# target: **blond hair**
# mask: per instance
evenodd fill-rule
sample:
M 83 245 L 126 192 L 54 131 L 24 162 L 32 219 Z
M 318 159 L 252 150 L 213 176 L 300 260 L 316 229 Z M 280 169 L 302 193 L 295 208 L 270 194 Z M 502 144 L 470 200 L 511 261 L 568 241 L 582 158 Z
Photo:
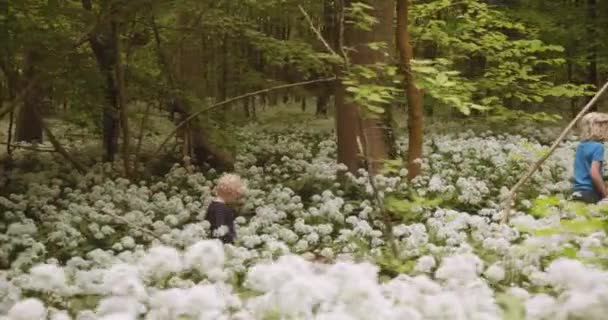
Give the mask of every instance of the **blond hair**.
M 215 190 L 216 195 L 223 196 L 238 197 L 242 195 L 246 192 L 246 185 L 238 175 L 234 174 L 223 174 L 218 180 Z
M 596 112 L 592 112 L 585 115 L 581 120 L 579 124 L 581 133 L 581 140 L 604 141 L 608 141 L 608 114 Z

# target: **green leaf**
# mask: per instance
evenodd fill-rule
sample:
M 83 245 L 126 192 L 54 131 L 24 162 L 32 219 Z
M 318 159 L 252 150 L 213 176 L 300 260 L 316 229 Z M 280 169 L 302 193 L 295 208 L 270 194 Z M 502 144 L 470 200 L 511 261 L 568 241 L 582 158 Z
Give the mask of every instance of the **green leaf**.
M 497 295 L 496 299 L 498 303 L 503 309 L 503 320 L 525 320 L 525 308 L 521 300 L 514 296 L 505 293 L 501 293 Z

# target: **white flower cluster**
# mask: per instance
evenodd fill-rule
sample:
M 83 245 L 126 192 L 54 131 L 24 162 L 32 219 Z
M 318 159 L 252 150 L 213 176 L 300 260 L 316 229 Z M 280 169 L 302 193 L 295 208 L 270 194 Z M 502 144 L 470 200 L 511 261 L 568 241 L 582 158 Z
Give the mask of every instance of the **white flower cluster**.
M 521 136 L 465 133 L 433 135 L 425 147 L 424 174 L 410 184 L 404 181 L 402 173 L 373 177 L 380 196 L 412 192 L 427 198 L 445 197 L 444 203 L 411 209 L 418 219 L 394 222 L 390 241 L 367 174 L 336 179 L 344 167 L 335 163 L 336 146 L 331 136 L 297 129 L 286 133 L 247 131 L 236 171 L 247 181 L 248 188 L 236 222 L 237 242 L 232 246 L 209 240 L 209 224 L 202 219 L 218 174 L 212 171 L 203 175 L 175 165 L 165 177 L 135 184 L 112 176 L 108 167 L 83 177 L 65 174 L 63 166 L 48 167 L 39 175 L 23 176 L 16 185 L 27 183 L 28 187 L 0 199 L 0 269 L 0 319 L 100 320 L 105 319 L 378 319 L 502 319 L 505 313 L 497 295 L 505 293 L 517 300 L 526 311 L 526 319 L 601 319 L 608 311 L 608 274 L 599 268 L 575 260 L 595 261 L 605 259 L 606 232 L 596 228 L 589 232 L 545 233 L 540 231 L 560 227 L 560 218 L 578 216 L 563 200 L 548 206 L 542 216 L 516 211 L 510 225 L 501 225 L 498 203 L 504 186 L 512 184 L 545 147 L 534 139 Z M 561 146 L 521 195 L 521 208 L 531 208 L 538 195 L 557 195 L 562 198 L 569 185 L 574 143 L 568 142 Z M 387 259 L 393 245 L 397 253 Z M 559 258 L 566 250 L 570 258 Z

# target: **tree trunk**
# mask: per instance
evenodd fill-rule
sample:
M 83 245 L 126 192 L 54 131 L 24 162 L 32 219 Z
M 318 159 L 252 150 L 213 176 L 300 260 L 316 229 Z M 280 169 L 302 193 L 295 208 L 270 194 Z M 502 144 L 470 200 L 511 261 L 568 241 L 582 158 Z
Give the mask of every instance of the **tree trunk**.
M 250 98 L 251 102 L 250 106 L 251 114 L 251 118 L 255 120 L 257 118 L 256 109 L 256 97 L 252 97 Z
M 250 105 L 250 98 L 249 100 L 248 98 L 243 100 L 243 108 L 245 115 L 245 116 L 247 119 L 251 118 Z
M 43 139 L 43 130 L 41 120 L 37 115 L 42 114 L 41 107 L 44 97 L 44 91 L 40 82 L 37 82 L 27 93 L 24 98 L 22 107 L 17 111 L 15 139 L 16 142 L 41 143 Z M 40 63 L 40 54 L 33 50 L 27 54 L 26 61 L 26 70 L 24 74 L 25 83 L 29 83 L 34 80 L 38 73 L 37 64 Z
M 571 58 L 567 57 L 566 59 L 567 63 L 567 76 L 568 82 L 569 84 L 573 84 L 573 63 Z M 573 97 L 569 99 L 570 101 L 570 106 L 571 118 L 574 118 L 578 112 L 577 108 L 576 99 L 577 98 Z
M 597 88 L 600 86 L 598 74 L 598 45 L 599 47 L 598 30 L 599 27 L 597 22 L 598 18 L 597 11 L 597 0 L 587 0 L 587 32 L 589 39 L 589 49 L 587 58 L 588 62 L 588 69 L 587 82 Z M 596 104 L 591 108 L 590 112 L 598 111 L 598 105 Z M 588 97 L 589 102 L 593 97 Z
M 117 108 L 120 114 L 120 123 L 122 130 L 122 154 L 125 177 L 130 178 L 131 176 L 130 151 L 130 134 L 128 117 L 128 113 L 125 94 L 126 95 L 124 67 L 121 55 L 120 32 L 118 21 L 112 21 L 112 31 L 114 38 L 114 47 L 116 48 L 115 53 L 116 54 L 115 61 L 116 61 L 114 71 L 117 99 Z
M 118 148 L 118 139 L 119 121 L 118 123 L 119 100 L 114 77 L 114 72 L 116 64 L 116 51 L 115 42 L 111 40 L 114 36 L 110 23 L 106 23 L 98 29 L 102 31 L 95 33 L 91 33 L 88 38 L 92 50 L 96 58 L 98 66 L 105 79 L 105 94 L 106 104 L 103 110 L 103 147 L 104 149 L 103 162 L 113 162 Z M 90 0 L 82 0 L 83 8 L 88 11 L 92 11 L 92 5 Z
M 316 113 L 315 111 L 316 116 L 321 117 L 326 117 L 328 113 L 328 109 L 329 95 L 327 94 L 327 90 L 323 89 L 322 88 L 322 92 L 317 96 L 316 103 Z
M 373 11 L 373 15 L 379 22 L 373 25 L 372 30 L 368 31 L 359 29 L 352 25 L 347 25 L 344 31 L 344 39 L 346 46 L 356 48 L 349 57 L 351 63 L 361 65 L 372 65 L 376 63 L 387 62 L 386 52 L 381 50 L 372 50 L 367 44 L 377 42 L 384 42 L 390 46 L 394 38 L 392 35 L 393 30 L 394 8 L 392 0 L 379 0 L 377 1 L 367 1 L 367 5 L 375 5 Z M 365 117 L 361 123 L 360 133 L 366 135 L 360 139 L 362 144 L 366 142 L 368 145 L 364 146 L 368 152 L 370 167 L 373 175 L 381 169 L 384 160 L 389 158 L 391 151 L 390 119 L 385 116 L 377 116 L 373 118 L 369 117 Z M 351 159 L 356 158 L 357 154 L 345 155 L 342 156 L 348 157 L 351 164 L 348 169 L 352 171 L 358 169 L 353 166 L 356 162 Z M 362 117 L 363 113 L 358 110 L 354 111 L 350 111 L 349 116 L 356 113 L 358 117 Z M 349 137 L 347 139 L 356 139 L 359 133 L 351 132 Z M 348 0 L 344 2 L 347 7 L 356 2 L 353 0 Z M 337 107 L 342 111 L 339 112 L 344 112 L 348 104 Z M 349 135 L 345 133 L 339 133 L 339 137 L 345 138 Z M 348 126 L 341 126 L 340 129 L 353 129 Z M 353 109 L 358 109 L 363 106 L 353 106 Z M 342 97 L 343 101 L 344 93 L 341 93 Z M 352 144 L 351 140 L 348 144 Z M 346 150 L 353 151 L 347 148 Z
M 407 92 L 408 110 L 408 125 L 409 141 L 407 153 L 407 161 L 408 177 L 410 180 L 418 176 L 421 170 L 419 159 L 422 159 L 423 143 L 423 97 L 421 91 L 416 88 L 414 79 L 411 72 L 411 67 L 410 63 L 413 58 L 413 52 L 408 25 L 409 23 L 409 0 L 398 0 L 397 5 L 397 38 L 401 61 L 401 67 L 404 74 Z
M 344 85 L 339 85 L 336 91 L 335 103 L 336 115 L 337 150 L 338 162 L 347 166 L 349 172 L 355 174 L 362 166 L 361 156 L 357 141 L 361 131 L 359 124 L 360 123 L 358 106 L 351 103 L 347 102 L 347 94 Z

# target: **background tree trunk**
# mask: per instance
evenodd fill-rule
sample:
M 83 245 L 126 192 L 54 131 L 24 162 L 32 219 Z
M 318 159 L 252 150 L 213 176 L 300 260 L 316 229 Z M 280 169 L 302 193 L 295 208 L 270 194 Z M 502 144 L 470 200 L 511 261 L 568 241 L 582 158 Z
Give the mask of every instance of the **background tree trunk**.
M 421 91 L 416 88 L 414 79 L 411 73 L 411 61 L 413 58 L 413 48 L 410 41 L 409 26 L 409 0 L 397 0 L 397 36 L 398 44 L 401 60 L 401 66 L 407 88 L 408 114 L 408 125 L 409 141 L 406 161 L 407 159 L 408 178 L 412 179 L 416 177 L 420 174 L 420 163 L 416 160 L 422 159 L 423 143 L 423 97 Z

